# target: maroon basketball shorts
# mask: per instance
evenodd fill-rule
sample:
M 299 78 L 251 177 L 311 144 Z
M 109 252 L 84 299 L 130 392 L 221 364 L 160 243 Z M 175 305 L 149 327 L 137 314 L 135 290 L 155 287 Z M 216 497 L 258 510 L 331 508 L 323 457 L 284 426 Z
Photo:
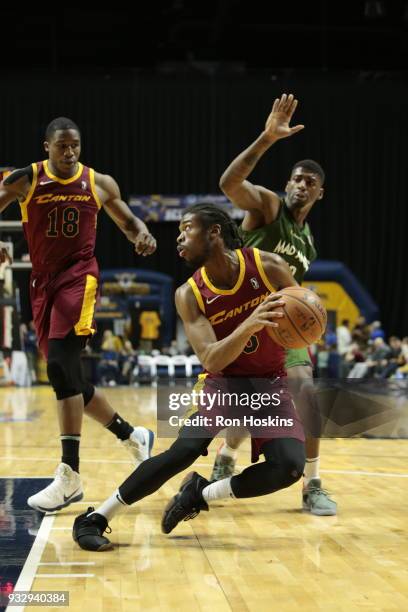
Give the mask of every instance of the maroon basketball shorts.
M 197 393 L 197 405 L 191 407 L 186 416 L 194 414 L 199 416 L 201 425 L 214 437 L 225 427 L 246 427 L 251 435 L 251 462 L 257 462 L 263 446 L 266 442 L 278 438 L 293 438 L 305 442 L 304 430 L 288 388 L 286 378 L 266 379 L 224 378 L 210 375 L 202 377 L 194 388 Z
M 39 346 L 46 359 L 48 355 L 48 340 L 64 338 L 72 329 L 77 336 L 87 336 L 95 332 L 94 314 L 98 292 L 98 285 L 99 273 L 97 261 L 93 258 L 87 261 L 82 260 L 75 263 L 68 268 L 58 272 L 32 272 L 30 282 L 30 295 L 34 322 L 38 338 Z

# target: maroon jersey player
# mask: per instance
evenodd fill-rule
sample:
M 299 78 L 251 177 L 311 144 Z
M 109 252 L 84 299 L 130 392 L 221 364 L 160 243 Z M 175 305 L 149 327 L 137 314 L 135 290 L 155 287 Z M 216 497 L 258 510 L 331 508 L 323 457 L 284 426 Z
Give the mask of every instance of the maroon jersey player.
M 218 341 L 230 335 L 247 318 L 248 314 L 272 293 L 276 291 L 265 274 L 259 249 L 242 248 L 234 250 L 239 266 L 239 272 L 235 286 L 227 290 L 217 288 L 211 281 L 204 266 L 200 267 L 189 280 L 185 290 L 190 297 L 193 293 L 199 309 L 208 320 Z M 223 376 L 250 376 L 259 377 L 260 371 L 264 377 L 285 376 L 284 363 L 284 349 L 272 341 L 264 327 L 249 338 L 247 345 L 237 358 L 222 368 Z M 180 252 L 184 253 L 183 245 Z
M 162 531 L 169 534 L 180 521 L 195 517 L 202 510 L 209 510 L 208 502 L 226 498 L 243 498 L 264 495 L 292 485 L 302 476 L 305 458 L 303 430 L 284 380 L 284 353 L 268 336 L 265 327 L 278 325 L 281 314 L 274 309 L 284 303 L 276 290 L 296 284 L 286 263 L 277 255 L 252 249 L 240 249 L 240 239 L 235 224 L 223 210 L 209 204 L 193 205 L 182 217 L 178 242 L 179 255 L 197 270 L 191 279 L 176 291 L 176 303 L 187 337 L 205 369 L 206 375 L 200 379 L 200 389 L 217 397 L 216 413 L 222 416 L 224 403 L 218 391 L 225 389 L 229 393 L 232 384 L 242 391 L 265 389 L 274 381 L 278 383 L 280 402 L 269 412 L 280 417 L 278 426 L 267 425 L 264 431 L 252 432 L 253 462 L 263 453 L 265 460 L 246 468 L 242 473 L 211 483 L 194 471 L 185 478 L 178 493 L 165 508 L 162 520 Z M 177 439 L 168 450 L 143 462 L 96 511 L 92 508 L 75 519 L 73 531 L 74 540 L 84 549 L 98 551 L 108 549 L 112 543 L 103 535 L 108 522 L 123 505 L 131 504 L 154 492 L 169 479 L 189 466 L 206 450 L 216 433 L 225 426 L 217 422 L 200 399 L 197 406 L 193 405 Z M 240 406 L 233 405 L 230 417 Z
M 79 127 L 71 120 L 60 116 L 47 126 L 44 145 L 49 158 L 14 171 L 0 185 L 0 213 L 17 198 L 20 205 L 24 233 L 27 240 L 32 266 L 30 289 L 33 317 L 40 348 L 47 360 L 48 377 L 56 395 L 61 436 L 62 458 L 53 483 L 28 499 L 29 505 L 41 511 L 54 511 L 81 499 L 83 494 L 79 473 L 79 445 L 83 412 L 94 418 L 118 437 L 131 452 L 137 463 L 149 455 L 153 433 L 141 427 L 134 428 L 117 414 L 99 391 L 83 378 L 80 360 L 80 354 L 89 336 L 94 333 L 94 312 L 98 289 L 99 270 L 94 254 L 98 211 L 103 208 L 133 244 L 138 254 L 149 255 L 155 251 L 156 243 L 144 223 L 132 214 L 126 203 L 122 201 L 119 187 L 112 177 L 98 173 L 80 163 L 81 137 Z M 4 243 L 0 243 L 0 262 L 8 258 Z

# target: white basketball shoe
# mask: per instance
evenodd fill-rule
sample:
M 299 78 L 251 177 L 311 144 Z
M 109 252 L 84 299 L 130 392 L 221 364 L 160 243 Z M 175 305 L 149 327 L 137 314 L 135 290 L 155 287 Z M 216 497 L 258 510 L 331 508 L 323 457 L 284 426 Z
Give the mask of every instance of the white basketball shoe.
M 150 457 L 154 441 L 154 432 L 144 427 L 136 427 L 128 439 L 120 442 L 128 451 L 132 456 L 136 467 L 145 460 Z
M 66 463 L 61 463 L 56 470 L 53 482 L 45 488 L 32 496 L 28 498 L 27 502 L 29 506 L 41 512 L 51 512 L 59 510 L 69 505 L 74 502 L 80 501 L 83 497 L 83 491 L 79 474 L 73 470 Z

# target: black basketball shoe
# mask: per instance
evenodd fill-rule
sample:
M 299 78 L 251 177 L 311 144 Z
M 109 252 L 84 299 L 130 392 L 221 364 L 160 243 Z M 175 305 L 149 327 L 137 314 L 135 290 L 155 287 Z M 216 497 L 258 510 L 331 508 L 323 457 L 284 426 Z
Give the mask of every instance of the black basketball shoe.
M 103 532 L 111 533 L 111 530 L 105 517 L 97 513 L 89 514 L 95 511 L 93 507 L 89 507 L 86 512 L 76 517 L 74 522 L 72 535 L 74 540 L 82 549 L 90 551 L 104 551 L 112 548 L 112 544 L 107 538 L 103 536 Z
M 202 491 L 210 482 L 195 472 L 190 472 L 184 479 L 181 484 L 179 491 L 168 503 L 164 511 L 161 525 L 163 534 L 169 534 L 177 525 L 182 520 L 186 521 L 195 517 L 199 514 L 201 510 L 208 511 L 209 509 L 207 504 L 202 497 Z

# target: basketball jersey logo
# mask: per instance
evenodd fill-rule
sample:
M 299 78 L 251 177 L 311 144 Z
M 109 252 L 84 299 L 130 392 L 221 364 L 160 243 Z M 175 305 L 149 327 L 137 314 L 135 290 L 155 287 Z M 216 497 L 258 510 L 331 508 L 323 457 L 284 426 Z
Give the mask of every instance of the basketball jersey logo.
M 256 277 L 252 277 L 251 279 L 250 277 L 250 282 L 254 290 L 260 289 L 259 288 L 259 283 Z

